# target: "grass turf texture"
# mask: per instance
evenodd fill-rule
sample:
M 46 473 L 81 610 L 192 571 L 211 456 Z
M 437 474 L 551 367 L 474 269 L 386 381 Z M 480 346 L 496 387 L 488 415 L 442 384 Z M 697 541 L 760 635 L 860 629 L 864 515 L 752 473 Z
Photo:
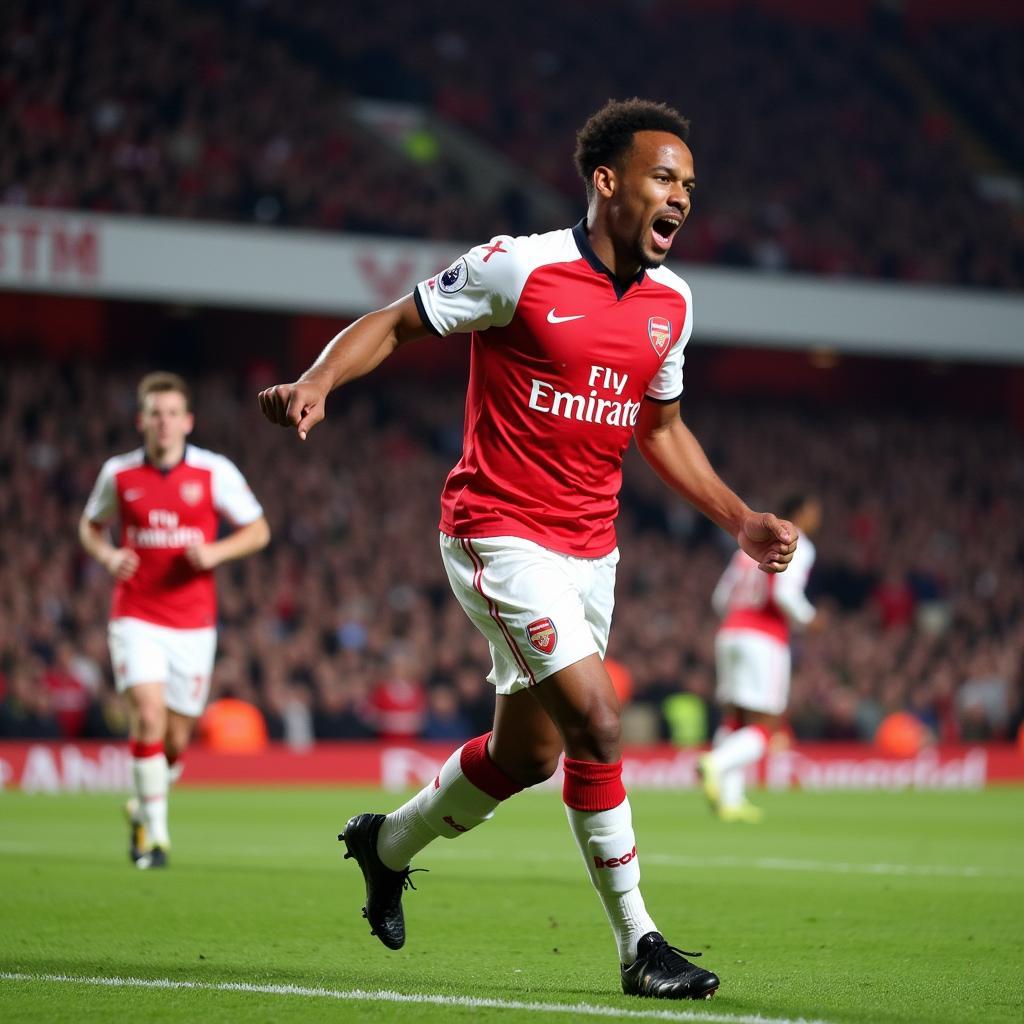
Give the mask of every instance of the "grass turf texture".
M 363 880 L 334 837 L 351 813 L 396 805 L 392 795 L 354 790 L 210 790 L 179 788 L 172 797 L 173 859 L 167 872 L 138 872 L 127 863 L 126 834 L 114 796 L 0 796 L 0 972 L 287 986 L 459 996 L 530 1003 L 590 1005 L 701 1018 L 813 1019 L 834 1022 L 1019 1022 L 1024 1014 L 1024 789 L 999 787 L 981 793 L 763 794 L 758 799 L 769 814 L 763 826 L 722 825 L 711 818 L 695 792 L 632 794 L 647 903 L 670 943 L 706 952 L 701 962 L 721 975 L 723 987 L 711 1003 L 664 1003 L 621 996 L 613 942 L 566 825 L 557 792 L 526 794 L 504 805 L 493 821 L 457 841 L 438 841 L 418 859 L 432 873 L 413 876 L 420 891 L 406 894 L 407 946 L 393 954 L 371 937 L 360 913 Z M 536 1009 L 461 1007 L 207 989 L 148 989 L 0 978 L 0 1015 L 6 1021 L 248 1021 L 547 1022 L 604 1018 Z

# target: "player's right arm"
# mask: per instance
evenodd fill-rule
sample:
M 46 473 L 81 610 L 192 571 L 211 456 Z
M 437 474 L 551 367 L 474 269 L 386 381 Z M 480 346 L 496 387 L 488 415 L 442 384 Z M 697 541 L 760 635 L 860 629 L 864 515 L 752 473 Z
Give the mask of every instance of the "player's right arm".
M 84 513 L 80 519 L 78 531 L 79 539 L 86 552 L 100 563 L 115 579 L 122 581 L 132 578 L 139 564 L 139 555 L 131 548 L 118 548 L 109 542 L 106 527 L 102 524 L 91 521 Z
M 808 599 L 805 592 L 810 572 L 813 565 L 813 546 L 801 539 L 789 571 L 777 581 L 773 595 L 773 601 L 786 618 L 793 629 L 805 629 L 813 625 L 817 617 L 817 609 Z
M 259 400 L 264 415 L 275 424 L 295 427 L 300 438 L 304 441 L 310 429 L 324 418 L 326 396 L 333 390 L 372 371 L 400 345 L 429 333 L 442 338 L 457 333 L 487 330 L 491 326 L 509 324 L 524 280 L 524 263 L 516 253 L 516 240 L 506 236 L 496 236 L 490 245 L 478 245 L 453 262 L 444 272 L 417 285 L 415 291 L 389 306 L 364 316 L 336 336 L 307 371 L 294 384 L 276 385 L 260 393 Z
M 95 559 L 117 580 L 123 581 L 131 578 L 139 567 L 139 555 L 131 548 L 118 548 L 109 542 L 106 524 L 116 511 L 117 505 L 116 485 L 112 468 L 109 460 L 103 467 L 95 483 L 79 522 L 78 533 L 80 542 L 87 553 Z
M 324 418 L 326 397 L 331 391 L 372 371 L 401 345 L 428 333 L 412 293 L 388 306 L 363 316 L 333 338 L 310 367 L 293 384 L 278 384 L 261 392 L 259 401 L 262 412 L 271 422 L 284 427 L 295 427 L 300 439 L 305 440 L 309 431 Z

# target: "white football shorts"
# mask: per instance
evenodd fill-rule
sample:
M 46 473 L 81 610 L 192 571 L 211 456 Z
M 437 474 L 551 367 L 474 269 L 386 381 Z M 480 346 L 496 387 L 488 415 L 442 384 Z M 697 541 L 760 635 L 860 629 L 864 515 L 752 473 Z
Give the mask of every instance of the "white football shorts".
M 208 696 L 216 648 L 216 629 L 212 627 L 196 629 L 175 629 L 128 617 L 111 620 L 108 629 L 108 639 L 117 690 L 121 692 L 140 683 L 163 682 L 166 708 L 182 715 L 197 718 L 203 713 Z
M 461 539 L 440 534 L 441 553 L 452 589 L 467 615 L 488 641 L 494 666 L 487 677 L 499 694 L 507 695 L 532 686 L 556 672 L 592 654 L 605 655 L 614 603 L 614 583 L 619 554 L 617 549 L 602 558 L 590 559 L 559 554 L 531 541 L 513 537 Z
M 719 702 L 766 714 L 781 715 L 788 705 L 790 683 L 791 657 L 789 644 L 759 631 L 744 629 L 728 629 L 718 631 L 715 641 L 717 680 L 716 696 Z

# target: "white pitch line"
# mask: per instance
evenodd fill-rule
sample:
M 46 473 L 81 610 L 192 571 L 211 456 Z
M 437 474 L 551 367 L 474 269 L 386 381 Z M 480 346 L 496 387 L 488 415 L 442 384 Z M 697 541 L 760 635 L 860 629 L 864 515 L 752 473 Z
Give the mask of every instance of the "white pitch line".
M 1024 872 L 1005 868 L 945 865 L 911 865 L 888 863 L 835 862 L 806 859 L 720 857 L 689 857 L 672 854 L 644 853 L 642 859 L 649 865 L 690 868 L 731 868 L 735 869 L 882 876 L 955 877 L 959 878 L 1018 877 Z M 490 860 L 500 852 L 496 850 L 436 847 L 431 849 L 429 856 L 441 860 Z M 241 846 L 231 851 L 232 856 L 242 858 L 271 855 L 288 855 L 294 852 L 292 847 L 283 845 L 270 847 Z M 47 854 L 54 852 L 52 847 L 0 840 L 0 852 Z M 552 853 L 547 862 L 578 863 L 577 855 Z
M 977 878 L 989 872 L 973 866 L 923 865 L 909 865 L 886 863 L 858 863 L 779 858 L 690 858 L 676 855 L 656 854 L 645 854 L 642 859 L 651 864 L 684 867 L 716 867 L 823 873 Z
M 871 863 L 837 862 L 807 859 L 720 857 L 695 857 L 647 852 L 641 854 L 641 862 L 650 865 L 691 868 L 732 868 L 750 870 L 787 871 L 813 873 L 980 878 L 985 876 L 1014 877 L 1023 872 L 1000 868 L 984 868 L 967 865 L 912 865 L 889 863 Z M 452 860 L 469 859 L 473 860 L 490 859 L 499 853 L 495 850 L 438 847 L 430 849 L 429 856 Z M 547 858 L 548 862 L 576 862 L 576 857 L 569 854 L 552 854 Z
M 656 1020 L 721 1024 L 830 1024 L 826 1021 L 801 1018 L 768 1017 L 760 1015 L 737 1015 L 675 1010 L 634 1010 L 584 1003 L 569 1004 L 519 1001 L 419 993 L 401 993 L 392 991 L 338 990 L 317 987 L 229 982 L 215 983 L 127 977 L 93 977 L 58 974 L 35 974 L 16 972 L 0 972 L 0 981 L 62 983 L 118 988 L 138 988 L 247 993 L 350 1001 L 437 1005 L 456 1008 L 518 1010 L 534 1013 L 566 1014 L 634 1020 Z

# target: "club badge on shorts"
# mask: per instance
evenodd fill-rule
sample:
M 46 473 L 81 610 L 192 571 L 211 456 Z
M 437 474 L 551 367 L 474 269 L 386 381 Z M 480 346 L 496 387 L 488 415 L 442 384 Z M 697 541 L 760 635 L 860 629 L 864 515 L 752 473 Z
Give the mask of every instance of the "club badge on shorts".
M 527 633 L 530 644 L 542 654 L 549 655 L 554 652 L 557 642 L 557 631 L 550 618 L 546 617 L 531 622 L 527 627 Z
M 671 323 L 668 319 L 658 316 L 649 317 L 648 328 L 649 339 L 656 352 L 660 356 L 664 355 L 671 339 L 672 327 Z

